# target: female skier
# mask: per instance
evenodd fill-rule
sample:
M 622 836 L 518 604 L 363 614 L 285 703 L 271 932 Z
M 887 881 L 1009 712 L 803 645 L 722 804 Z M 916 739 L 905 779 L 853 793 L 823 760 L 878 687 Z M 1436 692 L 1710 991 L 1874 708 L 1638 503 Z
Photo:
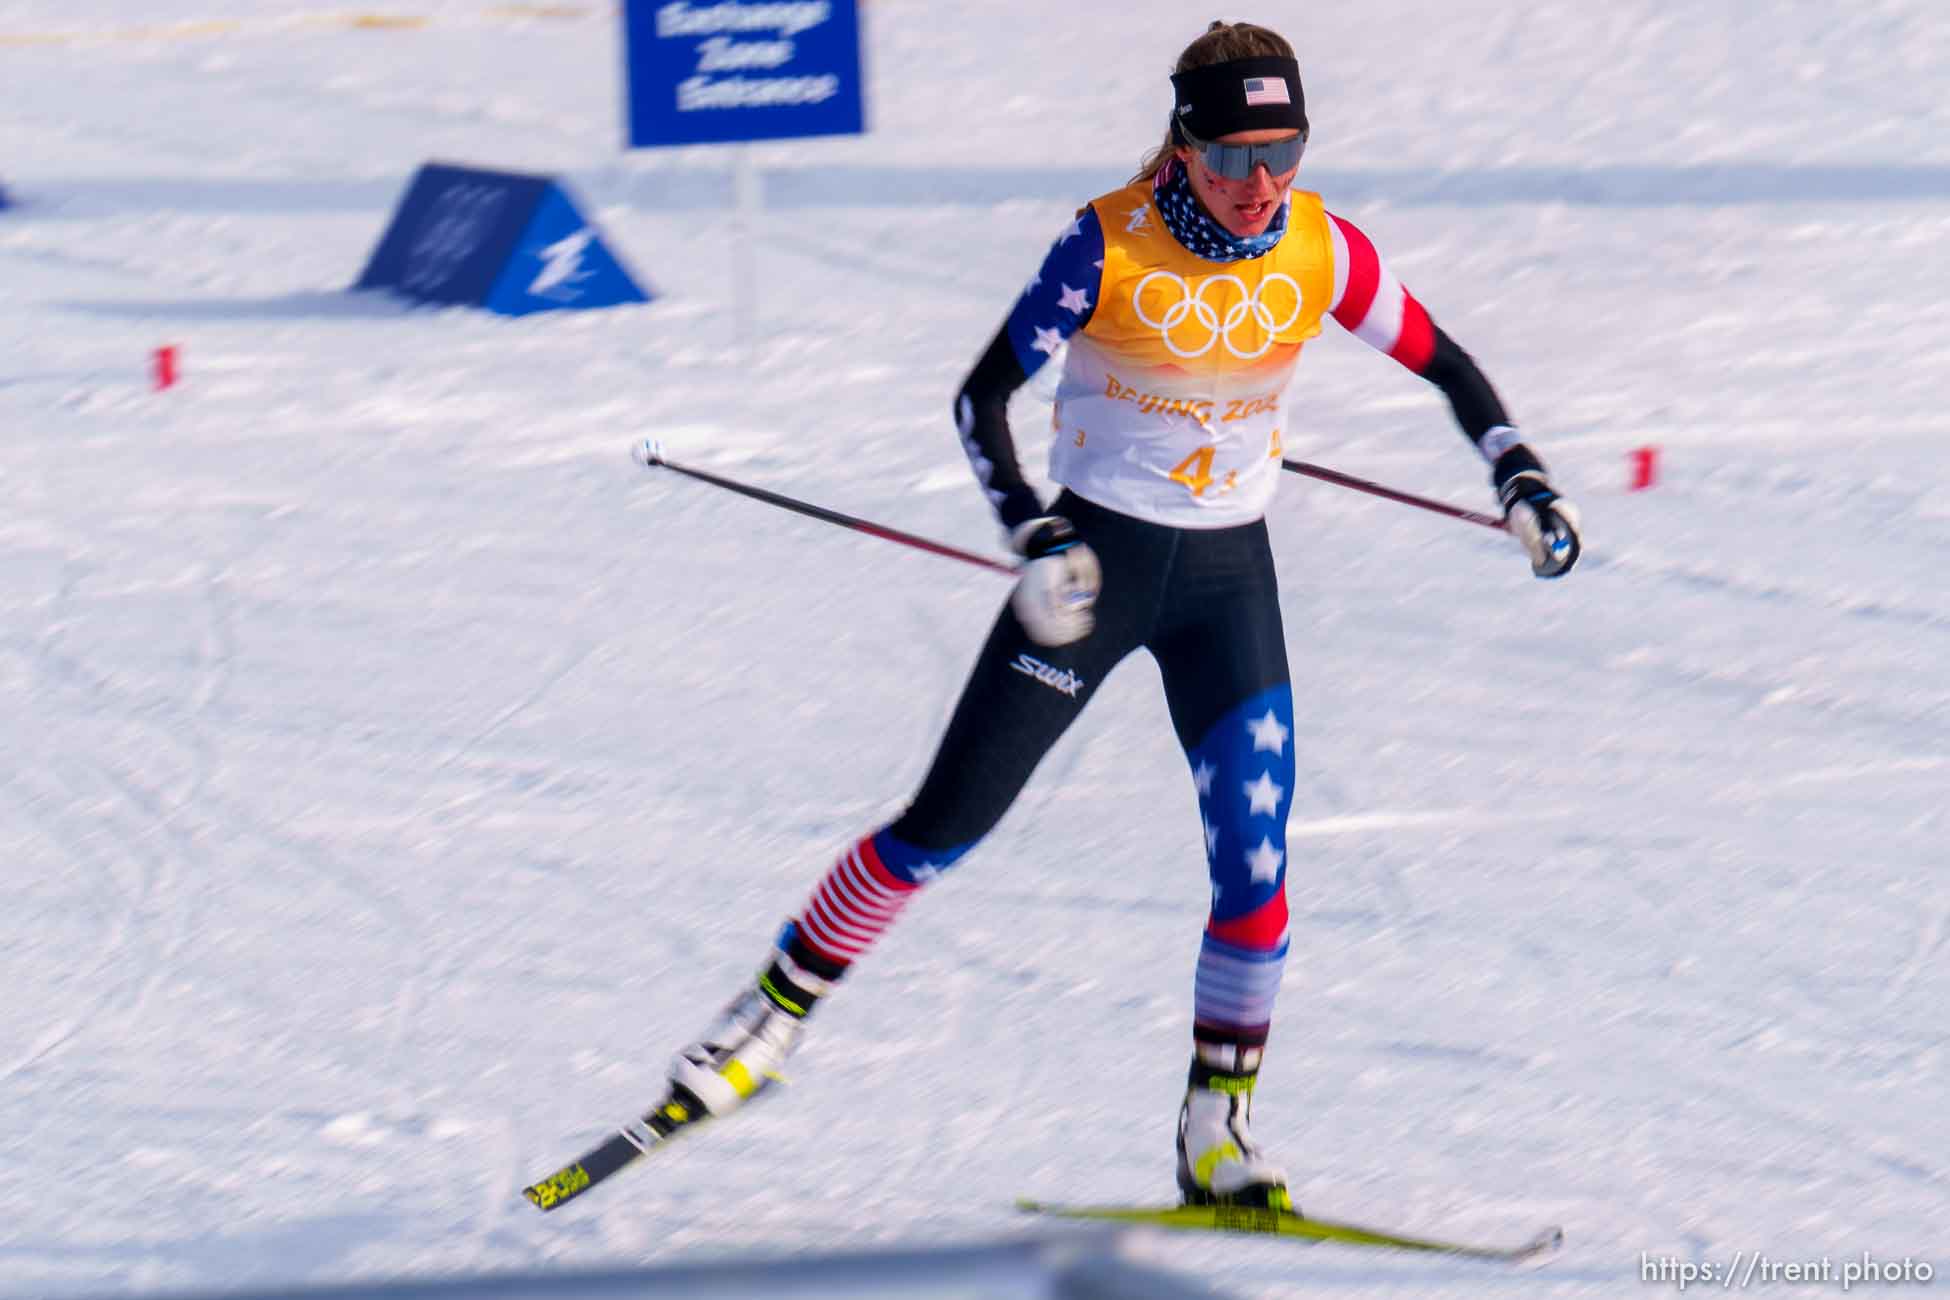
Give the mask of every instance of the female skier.
M 1213 900 L 1195 973 L 1192 1065 L 1177 1125 L 1177 1180 L 1186 1200 L 1292 1208 L 1283 1173 L 1249 1137 L 1250 1103 L 1288 948 L 1285 827 L 1294 780 L 1293 709 L 1274 568 L 1263 518 L 1280 476 L 1288 385 L 1303 346 L 1328 317 L 1443 390 L 1463 431 L 1486 461 L 1509 526 L 1541 578 L 1562 576 L 1579 557 L 1578 512 L 1553 491 L 1483 374 L 1394 277 L 1361 231 L 1292 184 L 1309 136 L 1294 50 L 1274 31 L 1248 24 L 1213 23 L 1178 59 L 1168 133 L 1128 186 L 1088 203 L 1062 233 L 956 397 L 956 421 L 974 470 L 1023 562 L 1022 575 L 977 660 L 927 777 L 905 812 L 851 847 L 787 924 L 758 979 L 672 1067 L 672 1096 L 689 1115 L 724 1115 L 767 1084 L 800 1036 L 805 1018 L 921 887 L 952 866 L 998 822 L 1039 762 L 1117 663 L 1142 646 L 1153 654 L 1198 795 Z M 1051 476 L 1064 490 L 1045 508 L 1021 472 L 1005 413 L 1009 395 L 1068 341 L 1056 402 Z

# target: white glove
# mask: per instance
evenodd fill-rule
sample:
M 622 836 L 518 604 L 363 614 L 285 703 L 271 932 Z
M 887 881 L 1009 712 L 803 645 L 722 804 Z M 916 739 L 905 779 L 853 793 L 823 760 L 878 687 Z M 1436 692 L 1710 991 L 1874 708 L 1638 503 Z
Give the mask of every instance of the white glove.
M 1011 599 L 1012 608 L 1031 639 L 1044 646 L 1066 645 L 1089 635 L 1095 623 L 1092 611 L 1101 587 L 1101 568 L 1093 550 L 1078 537 L 1069 520 L 1045 515 L 1016 527 L 1010 538 L 1013 549 L 1027 561 Z
M 1505 524 L 1529 555 L 1534 574 L 1541 578 L 1557 578 L 1570 570 L 1582 552 L 1579 531 L 1582 516 L 1575 505 L 1556 494 L 1539 470 L 1526 470 L 1513 476 L 1499 486 L 1499 496 L 1505 508 Z

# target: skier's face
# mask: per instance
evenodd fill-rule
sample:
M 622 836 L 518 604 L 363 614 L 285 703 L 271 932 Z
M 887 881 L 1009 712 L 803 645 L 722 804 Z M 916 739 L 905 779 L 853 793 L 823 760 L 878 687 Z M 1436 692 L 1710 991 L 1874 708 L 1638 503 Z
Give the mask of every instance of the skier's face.
M 1276 177 L 1261 164 L 1244 181 L 1222 177 L 1205 166 L 1195 150 L 1181 146 L 1177 151 L 1188 172 L 1194 194 L 1224 229 L 1237 237 L 1250 237 L 1265 233 L 1298 171 L 1298 164 Z M 1298 135 L 1294 130 L 1273 128 L 1232 133 L 1218 137 L 1215 143 L 1241 145 L 1270 143 Z

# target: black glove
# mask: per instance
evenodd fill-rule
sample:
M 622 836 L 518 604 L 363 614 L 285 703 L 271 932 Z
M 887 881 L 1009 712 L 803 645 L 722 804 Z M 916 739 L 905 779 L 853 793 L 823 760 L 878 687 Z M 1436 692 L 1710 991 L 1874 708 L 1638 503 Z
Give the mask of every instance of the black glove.
M 1581 516 L 1576 506 L 1551 488 L 1536 457 L 1520 444 L 1499 457 L 1494 476 L 1507 528 L 1529 554 L 1534 574 L 1541 578 L 1557 578 L 1569 571 L 1582 553 L 1579 531 Z
M 1016 614 L 1031 638 L 1045 646 L 1067 645 L 1088 635 L 1094 626 L 1093 607 L 1101 586 L 1101 567 L 1092 549 L 1078 537 L 1069 520 L 1056 516 L 1043 516 L 1021 524 L 1011 534 L 1012 548 L 1027 561 L 1011 601 Z

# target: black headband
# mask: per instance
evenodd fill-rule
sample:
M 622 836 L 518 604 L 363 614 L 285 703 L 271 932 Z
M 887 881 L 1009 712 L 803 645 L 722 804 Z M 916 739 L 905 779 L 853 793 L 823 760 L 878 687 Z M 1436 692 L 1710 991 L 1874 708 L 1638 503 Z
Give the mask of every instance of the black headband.
M 1235 132 L 1268 129 L 1296 129 L 1305 134 L 1308 126 L 1297 60 L 1276 56 L 1256 56 L 1192 69 L 1171 76 L 1176 99 L 1172 119 L 1175 137 L 1189 135 L 1205 142 Z

